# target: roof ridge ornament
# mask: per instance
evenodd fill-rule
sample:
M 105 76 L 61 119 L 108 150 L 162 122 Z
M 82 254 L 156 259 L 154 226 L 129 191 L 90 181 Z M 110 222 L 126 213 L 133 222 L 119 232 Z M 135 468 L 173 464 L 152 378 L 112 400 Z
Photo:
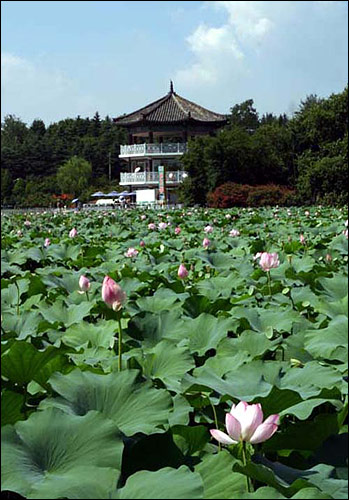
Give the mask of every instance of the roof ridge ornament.
M 171 94 L 174 93 L 173 82 L 174 81 L 170 80 L 170 92 Z

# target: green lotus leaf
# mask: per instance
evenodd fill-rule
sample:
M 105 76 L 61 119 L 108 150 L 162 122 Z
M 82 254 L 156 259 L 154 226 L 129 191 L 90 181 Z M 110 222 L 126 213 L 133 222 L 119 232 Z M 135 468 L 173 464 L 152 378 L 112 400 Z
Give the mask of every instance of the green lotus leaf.
M 16 341 L 2 357 L 1 368 L 2 376 L 17 384 L 24 385 L 28 383 L 32 380 L 36 380 L 40 376 L 40 372 L 48 362 L 57 356 L 61 355 L 60 351 L 52 346 L 47 347 L 45 350 L 39 351 L 33 345 L 23 341 Z
M 170 310 L 176 307 L 180 307 L 182 302 L 189 294 L 177 294 L 170 289 L 164 288 L 159 288 L 152 296 L 144 297 L 137 299 L 136 303 L 138 307 L 141 311 L 148 311 L 156 313 L 166 310 Z
M 174 441 L 183 454 L 188 455 L 192 455 L 202 450 L 211 438 L 210 434 L 206 426 L 199 425 L 191 427 L 183 425 L 174 425 L 171 429 L 173 436 Z
M 188 346 L 192 354 L 196 352 L 200 355 L 204 355 L 209 349 L 216 348 L 219 342 L 226 336 L 228 331 L 232 328 L 233 323 L 231 318 L 217 318 L 209 314 L 203 313 L 195 319 L 187 320 L 184 328 L 183 337 L 188 339 Z
M 176 309 L 172 311 L 162 311 L 158 314 L 154 314 L 149 312 L 138 314 L 131 319 L 128 325 L 127 333 L 132 337 L 141 340 L 144 347 L 153 347 L 164 338 L 169 338 L 170 340 L 185 339 L 184 321 L 179 310 Z
M 169 413 L 172 407 L 172 399 L 167 391 L 153 388 L 150 382 L 137 382 L 138 370 L 126 370 L 122 372 L 102 375 L 76 369 L 67 375 L 56 373 L 48 380 L 54 391 L 58 393 L 61 397 L 53 398 L 48 398 L 40 404 L 40 408 L 57 407 L 71 414 L 84 415 L 91 410 L 96 410 L 115 422 L 122 432 L 127 435 L 131 435 L 141 432 L 148 434 L 160 430 L 161 426 L 168 426 Z
M 69 415 L 57 409 L 53 408 L 32 414 L 26 421 L 2 428 L 2 490 L 9 490 L 25 496 L 33 494 L 32 498 L 60 498 L 67 485 L 65 481 L 66 474 L 68 485 L 72 475 L 77 477 L 73 471 L 75 467 L 90 466 L 97 475 L 100 468 L 114 468 L 116 481 L 120 470 L 123 445 L 118 428 L 113 422 L 97 412 L 92 412 L 84 416 Z M 47 495 L 47 489 L 54 487 L 51 496 L 41 496 L 41 491 Z
M 22 410 L 24 403 L 24 395 L 8 390 L 4 390 L 1 396 L 1 426 L 9 424 L 13 424 L 19 420 L 23 420 L 25 418 Z
M 187 467 L 183 466 L 178 469 L 174 469 L 167 467 L 154 472 L 146 471 L 137 472 L 129 477 L 124 487 L 119 490 L 112 498 L 123 500 L 124 499 L 198 499 L 204 498 L 203 493 L 203 487 L 201 478 L 199 474 L 191 471 Z
M 97 323 L 89 323 L 85 321 L 81 321 L 80 323 L 71 325 L 69 328 L 68 327 L 61 338 L 62 342 L 68 346 L 78 349 L 85 345 L 88 345 L 94 347 L 101 347 L 108 348 L 113 347 L 115 339 L 119 333 L 118 321 L 108 320 L 101 320 Z
M 195 471 L 201 475 L 204 486 L 204 499 L 239 499 L 246 490 L 246 479 L 244 475 L 232 471 L 234 460 L 230 454 L 225 450 L 222 451 L 214 455 L 205 455 L 202 462 L 195 467 Z
M 83 466 L 74 466 L 69 470 L 62 473 L 53 471 L 46 475 L 45 480 L 41 483 L 35 484 L 27 498 L 30 499 L 51 499 L 55 498 L 84 499 L 106 499 L 111 498 L 115 491 L 115 485 L 120 474 L 118 470 L 109 468 L 85 465 Z
M 161 340 L 154 348 L 145 350 L 142 355 L 143 356 L 137 358 L 139 363 L 143 370 L 144 375 L 153 379 L 160 379 L 166 385 L 169 390 L 180 392 L 180 381 L 185 373 L 189 372 L 193 368 L 195 367 L 195 363 L 190 353 L 186 347 L 180 347 L 167 340 Z
M 91 310 L 94 304 L 88 301 L 82 302 L 81 304 L 77 305 L 70 304 L 69 307 L 65 306 L 63 300 L 56 300 L 52 305 L 44 304 L 40 306 L 39 310 L 43 317 L 50 323 L 64 323 L 66 327 L 68 327 L 75 323 L 81 322 L 83 318 L 87 316 Z
M 6 313 L 3 314 L 2 326 L 6 332 L 16 332 L 18 340 L 24 340 L 30 336 L 36 336 L 39 323 L 43 320 L 38 312 L 39 311 L 23 311 L 21 315 L 17 315 Z
M 348 296 L 348 278 L 341 276 L 335 276 L 331 278 L 319 278 L 317 281 L 325 291 L 325 295 L 328 300 L 335 301 L 340 300 Z
M 305 349 L 315 358 L 335 360 L 341 361 L 344 363 L 347 358 L 348 346 L 348 318 L 343 315 L 333 318 L 327 327 L 319 330 L 309 330 L 305 336 Z

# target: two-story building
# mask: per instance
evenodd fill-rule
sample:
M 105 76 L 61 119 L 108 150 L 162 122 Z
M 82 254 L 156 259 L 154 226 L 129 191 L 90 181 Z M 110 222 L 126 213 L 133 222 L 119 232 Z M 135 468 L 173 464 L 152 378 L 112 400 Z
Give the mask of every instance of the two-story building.
M 227 122 L 226 116 L 208 110 L 178 95 L 174 90 L 172 81 L 169 92 L 165 96 L 138 110 L 114 119 L 114 123 L 128 130 L 128 145 L 121 145 L 119 158 L 126 162 L 125 168 L 126 172 L 120 172 L 120 184 L 132 191 L 139 189 L 155 189 L 156 196 L 158 194 L 159 180 L 159 166 L 163 166 L 165 170 L 166 196 L 168 203 L 176 202 L 175 190 L 187 175 L 181 167 L 180 159 L 187 150 L 188 139 L 200 135 L 212 135 Z

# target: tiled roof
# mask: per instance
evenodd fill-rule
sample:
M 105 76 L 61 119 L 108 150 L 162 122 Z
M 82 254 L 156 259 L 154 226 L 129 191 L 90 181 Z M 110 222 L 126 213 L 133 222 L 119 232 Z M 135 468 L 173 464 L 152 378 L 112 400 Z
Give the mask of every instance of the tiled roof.
M 131 125 L 146 121 L 148 123 L 176 123 L 186 121 L 189 119 L 204 123 L 211 123 L 213 122 L 225 124 L 226 120 L 226 116 L 208 110 L 180 96 L 173 91 L 173 86 L 171 81 L 170 92 L 165 96 L 150 104 L 140 109 L 129 114 L 118 117 L 112 121 L 121 126 L 126 125 Z

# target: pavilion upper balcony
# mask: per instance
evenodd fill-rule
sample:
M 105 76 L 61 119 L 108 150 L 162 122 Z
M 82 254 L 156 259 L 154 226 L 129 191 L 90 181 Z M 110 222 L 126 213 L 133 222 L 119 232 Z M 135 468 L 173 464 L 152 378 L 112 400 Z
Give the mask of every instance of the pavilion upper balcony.
M 121 145 L 119 157 L 122 158 L 142 157 L 146 156 L 153 157 L 165 156 L 182 155 L 187 151 L 187 143 L 145 143 L 143 144 Z
M 159 186 L 159 172 L 139 172 L 135 173 L 122 172 L 120 175 L 120 186 L 128 185 Z M 170 171 L 166 173 L 166 185 L 172 186 L 180 184 L 188 176 L 187 172 L 183 171 Z

